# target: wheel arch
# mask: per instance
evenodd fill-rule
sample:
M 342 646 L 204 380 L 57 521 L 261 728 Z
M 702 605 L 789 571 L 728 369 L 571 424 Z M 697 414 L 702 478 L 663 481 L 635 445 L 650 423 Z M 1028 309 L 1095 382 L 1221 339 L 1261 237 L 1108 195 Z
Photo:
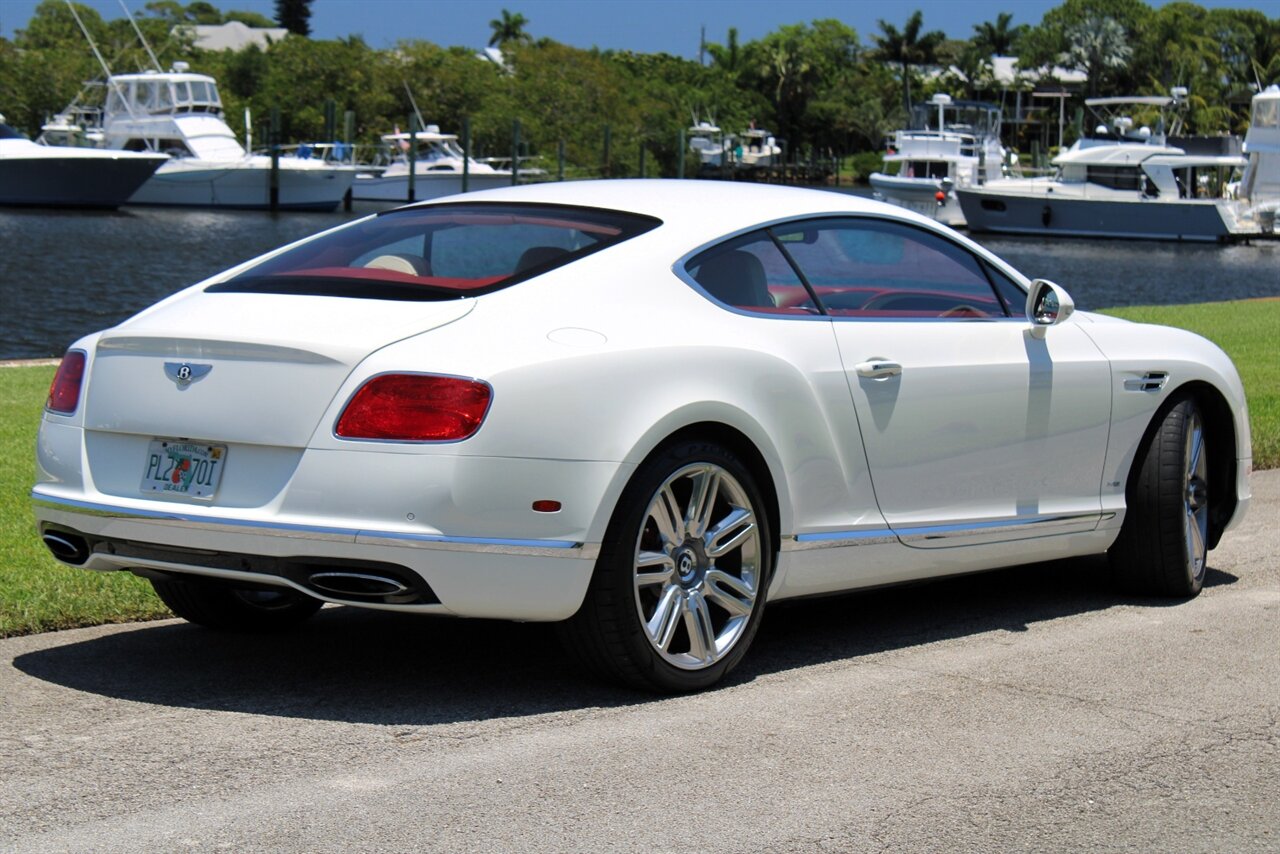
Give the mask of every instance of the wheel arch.
M 657 455 L 669 447 L 680 442 L 692 440 L 701 440 L 721 445 L 739 457 L 755 480 L 765 502 L 772 548 L 775 554 L 780 550 L 781 516 L 778 492 L 770 466 L 754 442 L 740 430 L 722 422 L 704 421 L 687 425 L 670 434 L 651 450 L 648 456 Z
M 1231 406 L 1222 392 L 1209 382 L 1194 380 L 1179 386 L 1169 393 L 1153 414 L 1145 429 L 1126 482 L 1126 506 L 1130 505 L 1143 460 L 1166 415 L 1184 399 L 1192 399 L 1201 412 L 1208 436 L 1210 512 L 1207 546 L 1210 550 L 1217 545 L 1235 511 L 1238 501 L 1236 489 L 1236 470 L 1237 450 L 1240 442 Z
M 600 517 L 591 529 L 603 538 L 614 518 L 625 491 L 645 462 L 677 443 L 690 440 L 703 440 L 721 445 L 739 457 L 755 480 L 765 502 L 773 553 L 779 553 L 782 527 L 792 521 L 783 511 L 789 499 L 779 455 L 769 442 L 760 438 L 766 434 L 758 425 L 731 423 L 733 413 L 716 413 L 719 417 L 709 417 L 707 412 L 689 412 L 688 417 L 668 419 L 648 431 L 636 444 L 628 458 L 629 464 L 621 468 L 600 509 Z

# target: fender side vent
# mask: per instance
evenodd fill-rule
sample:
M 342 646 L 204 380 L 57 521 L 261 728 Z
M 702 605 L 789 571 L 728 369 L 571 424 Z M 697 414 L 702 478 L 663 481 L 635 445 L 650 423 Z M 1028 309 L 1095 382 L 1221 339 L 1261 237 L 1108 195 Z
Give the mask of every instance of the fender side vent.
M 1146 392 L 1152 393 L 1161 391 L 1165 386 L 1168 380 L 1168 373 L 1161 371 L 1150 371 L 1140 377 L 1125 380 L 1124 386 L 1127 391 Z

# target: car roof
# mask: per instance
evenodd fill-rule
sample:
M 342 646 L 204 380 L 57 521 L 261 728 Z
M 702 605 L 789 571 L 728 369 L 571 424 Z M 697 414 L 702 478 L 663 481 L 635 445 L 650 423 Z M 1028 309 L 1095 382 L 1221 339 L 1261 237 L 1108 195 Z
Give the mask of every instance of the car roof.
M 763 223 L 806 216 L 874 214 L 931 225 L 933 221 L 898 207 L 847 193 L 833 191 L 695 179 L 624 179 L 551 182 L 473 192 L 434 200 L 423 205 L 465 202 L 504 202 L 571 205 L 636 213 L 660 219 L 670 230 L 681 232 L 693 245 Z

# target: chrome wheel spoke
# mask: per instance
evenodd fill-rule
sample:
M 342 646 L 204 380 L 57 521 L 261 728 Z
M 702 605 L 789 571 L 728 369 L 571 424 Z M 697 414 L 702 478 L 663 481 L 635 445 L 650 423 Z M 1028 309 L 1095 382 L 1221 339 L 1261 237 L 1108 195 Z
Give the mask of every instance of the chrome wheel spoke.
M 1189 445 L 1189 458 L 1187 470 L 1190 478 L 1203 478 L 1205 463 L 1203 456 L 1203 431 L 1198 419 L 1193 420 Z
M 701 538 L 711 525 L 711 517 L 719 491 L 720 471 L 710 467 L 691 478 L 692 488 L 687 511 L 685 528 L 687 535 Z
M 750 510 L 735 506 L 725 518 L 706 533 L 704 540 L 707 556 L 714 560 L 721 557 L 739 547 L 756 533 L 753 515 Z
M 1204 436 L 1203 425 L 1197 412 L 1189 420 L 1184 458 L 1185 470 L 1184 503 L 1184 538 L 1186 558 L 1193 572 L 1199 573 L 1206 559 L 1207 547 L 1208 502 L 1207 497 L 1207 458 L 1204 452 Z
M 739 617 L 749 615 L 755 600 L 755 590 L 741 579 L 719 570 L 712 569 L 706 575 L 704 593 L 709 600 L 721 607 L 733 617 Z
M 636 584 L 641 587 L 670 582 L 675 574 L 675 563 L 667 553 L 646 551 L 639 554 L 636 561 Z
M 651 641 L 660 649 L 665 651 L 669 648 L 685 609 L 681 592 L 678 587 L 672 585 L 664 589 L 653 615 L 646 624 L 646 630 Z
M 690 645 L 689 655 L 698 662 L 709 663 L 716 659 L 716 644 L 717 635 L 712 621 L 711 614 L 704 597 L 695 590 L 687 597 L 685 611 L 685 626 L 689 637 Z
M 683 524 L 679 520 L 683 519 L 677 501 L 668 483 L 657 495 L 650 508 L 649 515 L 656 525 L 664 546 L 671 547 L 681 542 L 683 538 L 682 534 Z
M 1201 521 L 1195 511 L 1189 511 L 1186 520 L 1186 538 L 1187 554 L 1193 566 L 1197 568 L 1204 559 L 1205 553 L 1204 533 L 1201 527 Z

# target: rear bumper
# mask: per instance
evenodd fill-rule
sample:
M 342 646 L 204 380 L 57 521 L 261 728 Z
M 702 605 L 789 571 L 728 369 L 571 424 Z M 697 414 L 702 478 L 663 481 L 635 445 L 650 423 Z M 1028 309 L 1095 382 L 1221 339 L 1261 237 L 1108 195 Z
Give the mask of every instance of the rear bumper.
M 195 575 L 294 588 L 322 600 L 377 609 L 503 619 L 542 621 L 566 619 L 581 605 L 600 545 L 573 541 L 456 537 L 401 531 L 307 525 L 209 514 L 185 505 L 166 508 L 89 501 L 59 492 L 53 485 L 38 485 L 31 493 L 40 532 L 82 537 L 87 547 L 84 560 L 76 564 L 92 570 L 128 570 Z M 317 590 L 306 582 L 306 567 L 330 567 L 335 565 L 355 570 L 363 566 L 392 567 L 416 575 L 425 594 L 410 604 L 341 597 Z

